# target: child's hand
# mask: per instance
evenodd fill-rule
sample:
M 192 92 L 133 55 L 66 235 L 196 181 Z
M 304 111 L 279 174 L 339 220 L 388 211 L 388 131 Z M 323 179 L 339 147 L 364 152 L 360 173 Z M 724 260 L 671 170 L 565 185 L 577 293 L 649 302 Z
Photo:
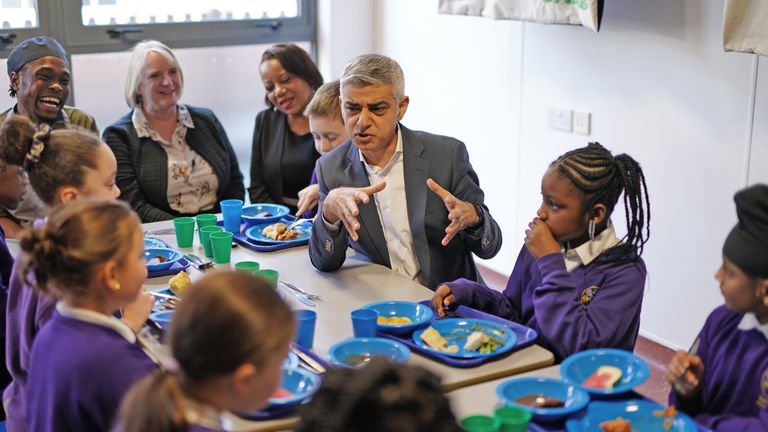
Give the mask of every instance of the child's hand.
M 455 298 L 450 289 L 447 285 L 443 284 L 438 287 L 433 296 L 432 301 L 433 309 L 438 312 L 439 317 L 443 318 L 445 315 L 444 307 L 448 306 L 454 302 Z
M 306 187 L 298 192 L 298 210 L 295 216 L 301 217 L 302 214 L 318 205 L 319 197 L 319 184 L 314 184 Z
M 681 350 L 676 352 L 668 367 L 667 378 L 672 385 L 678 395 L 684 398 L 688 398 L 697 394 L 701 387 L 701 382 L 704 372 L 704 366 L 699 356 L 693 355 Z
M 122 320 L 128 324 L 135 332 L 139 332 L 149 316 L 154 305 L 154 298 L 144 290 L 142 290 L 134 301 L 123 309 L 123 315 Z
M 543 256 L 554 253 L 559 253 L 561 250 L 559 243 L 556 241 L 549 228 L 540 218 L 536 217 L 529 225 L 529 229 L 525 231 L 526 235 L 525 244 L 528 250 L 535 259 L 537 259 Z

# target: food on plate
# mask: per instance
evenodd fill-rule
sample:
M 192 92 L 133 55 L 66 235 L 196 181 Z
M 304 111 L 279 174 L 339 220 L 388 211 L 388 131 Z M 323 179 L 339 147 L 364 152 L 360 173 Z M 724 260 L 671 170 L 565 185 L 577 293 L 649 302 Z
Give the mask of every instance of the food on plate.
M 459 349 L 458 345 L 453 345 L 447 346 L 447 341 L 437 330 L 430 326 L 425 331 L 421 333 L 420 338 L 430 347 L 438 351 L 452 353 L 457 353 Z
M 412 324 L 412 320 L 408 317 L 396 316 L 380 316 L 376 319 L 378 324 L 394 325 L 399 325 Z
M 191 284 L 191 281 L 188 274 L 183 270 L 176 275 L 172 277 L 169 281 L 169 289 L 176 295 L 180 297 L 183 296 L 184 293 Z
M 289 391 L 281 387 L 278 387 L 272 395 L 271 398 L 276 399 L 282 399 L 291 397 L 293 394 Z
M 565 406 L 565 402 L 559 399 L 550 397 L 544 395 L 538 394 L 519 397 L 515 402 L 522 405 L 534 408 L 560 408 Z
M 295 239 L 298 235 L 297 231 L 292 230 L 288 230 L 287 225 L 283 223 L 276 223 L 267 226 L 262 229 L 262 234 L 266 237 L 278 241 L 286 241 Z
M 669 406 L 663 410 L 653 410 L 653 416 L 665 418 L 663 425 L 665 431 L 670 430 L 673 424 L 673 420 L 677 415 L 677 409 L 673 406 Z
M 155 257 L 154 257 L 148 261 L 147 262 L 148 265 L 155 265 L 163 263 L 168 261 L 169 260 L 165 257 L 160 255 L 155 255 Z
M 470 350 L 477 351 L 482 354 L 485 354 L 495 352 L 498 348 L 504 344 L 502 341 L 481 331 L 473 331 L 466 339 L 464 347 L 465 350 Z
M 631 425 L 629 421 L 620 417 L 615 418 L 617 419 L 601 422 L 600 427 L 602 431 L 607 432 L 633 432 Z
M 600 367 L 583 382 L 583 386 L 592 388 L 603 389 L 612 389 L 622 376 L 622 370 L 614 366 L 605 365 Z

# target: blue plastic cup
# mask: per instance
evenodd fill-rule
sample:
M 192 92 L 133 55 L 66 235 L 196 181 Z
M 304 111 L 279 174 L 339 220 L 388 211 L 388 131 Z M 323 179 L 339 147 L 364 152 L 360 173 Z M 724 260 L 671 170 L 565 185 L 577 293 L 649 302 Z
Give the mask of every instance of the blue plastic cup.
M 295 340 L 298 345 L 308 350 L 312 349 L 314 337 L 316 319 L 317 315 L 316 312 L 309 310 L 296 310 L 294 314 L 297 324 L 296 336 Z
M 354 337 L 359 338 L 376 337 L 378 312 L 371 309 L 359 309 L 351 312 L 352 323 L 353 327 Z
M 240 231 L 243 202 L 244 201 L 235 199 L 221 200 L 220 205 L 223 217 L 224 229 L 229 232 L 233 233 L 239 233 Z

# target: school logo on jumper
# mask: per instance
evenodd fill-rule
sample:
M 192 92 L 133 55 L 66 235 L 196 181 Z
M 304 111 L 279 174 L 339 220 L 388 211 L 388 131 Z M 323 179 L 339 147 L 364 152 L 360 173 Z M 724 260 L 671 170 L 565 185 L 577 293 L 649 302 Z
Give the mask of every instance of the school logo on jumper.
M 601 287 L 594 285 L 586 288 L 582 291 L 580 296 L 580 300 L 583 307 L 587 307 L 591 302 Z
M 760 395 L 756 402 L 759 407 L 765 408 L 768 403 L 768 369 L 766 369 L 762 375 L 760 386 Z

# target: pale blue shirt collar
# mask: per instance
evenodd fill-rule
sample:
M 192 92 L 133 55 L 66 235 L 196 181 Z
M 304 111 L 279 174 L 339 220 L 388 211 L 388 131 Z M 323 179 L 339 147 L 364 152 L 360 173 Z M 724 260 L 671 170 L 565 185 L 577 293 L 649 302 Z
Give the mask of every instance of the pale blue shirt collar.
M 56 305 L 56 309 L 62 316 L 112 329 L 129 342 L 136 343 L 136 335 L 130 327 L 123 321 L 113 316 L 106 315 L 93 311 L 69 306 L 61 300 Z
M 752 312 L 745 313 L 741 321 L 738 326 L 738 330 L 747 331 L 755 329 L 761 332 L 768 340 L 768 324 L 761 324 L 757 318 Z
M 588 241 L 577 247 L 569 250 L 562 249 L 566 265 L 568 272 L 572 272 L 582 265 L 588 265 L 606 250 L 620 243 L 620 239 L 617 238 L 612 224 L 609 220 L 608 226 L 592 240 Z

